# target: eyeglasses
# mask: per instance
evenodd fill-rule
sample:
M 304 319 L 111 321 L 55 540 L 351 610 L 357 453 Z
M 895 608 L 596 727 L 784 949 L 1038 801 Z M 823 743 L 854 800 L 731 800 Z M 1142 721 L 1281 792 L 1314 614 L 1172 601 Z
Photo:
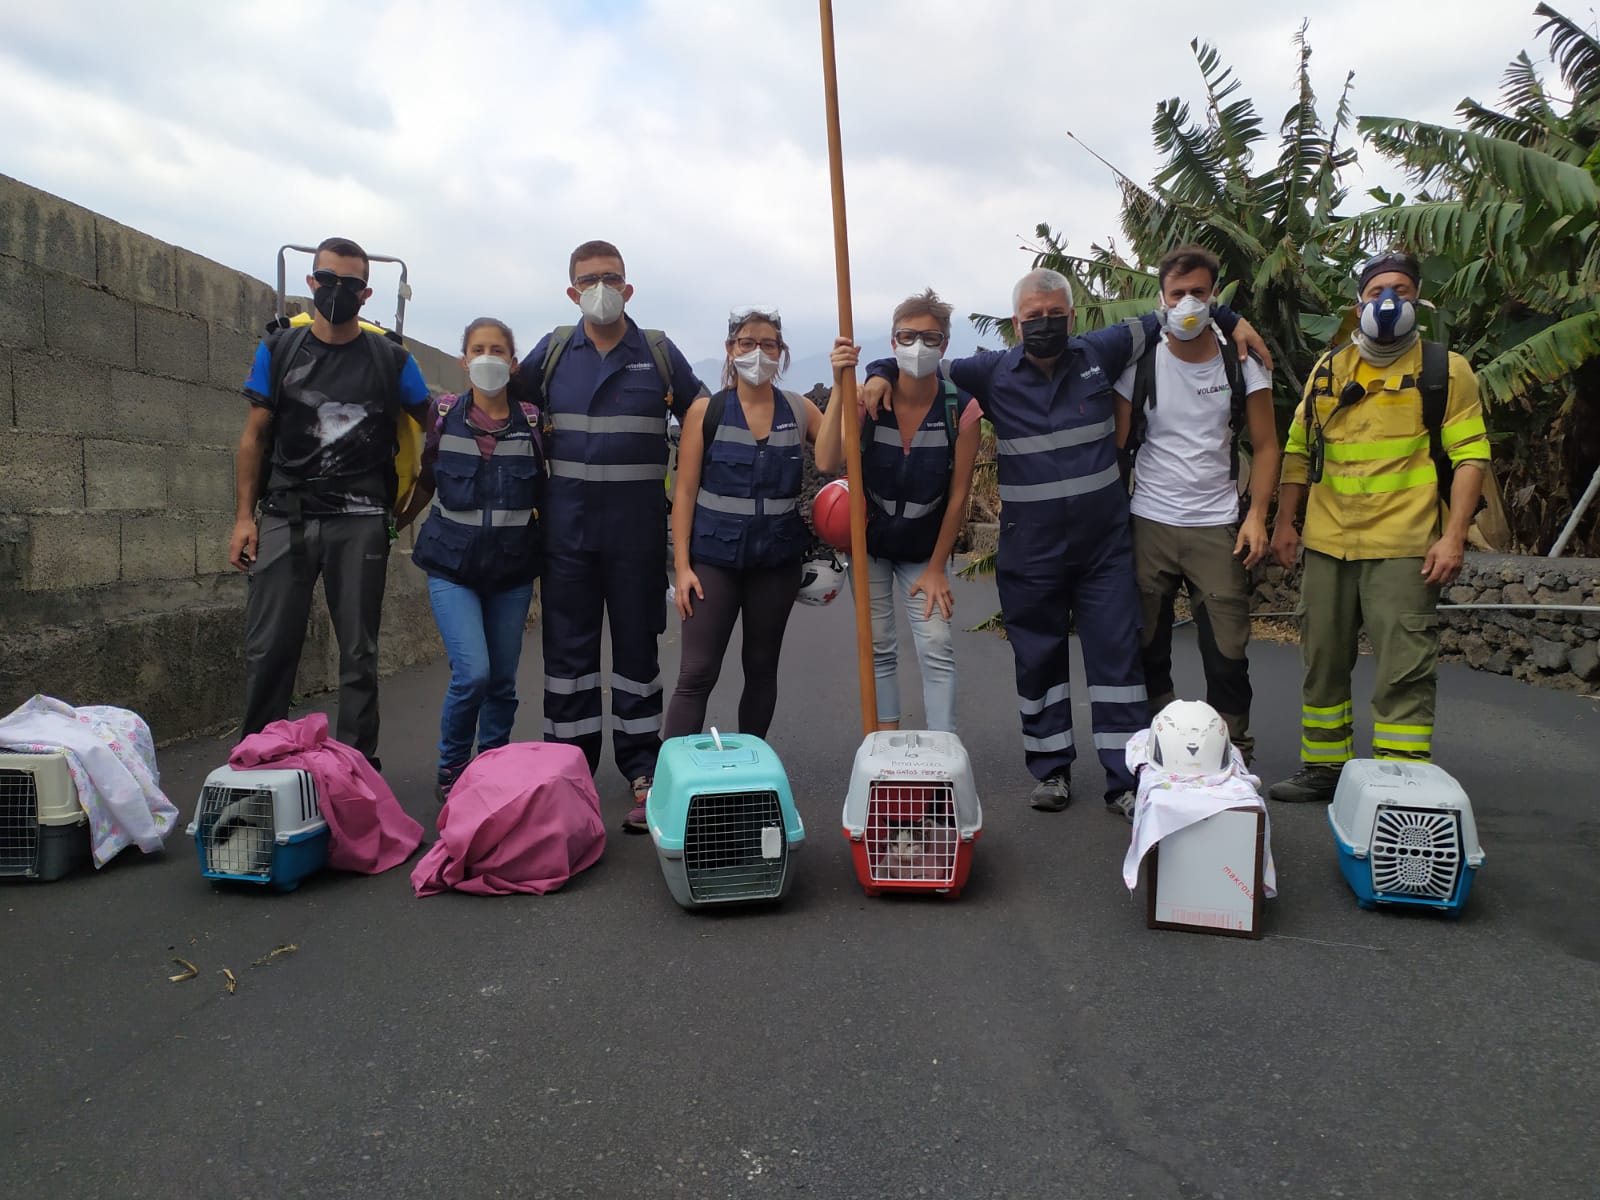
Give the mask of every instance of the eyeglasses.
M 756 339 L 745 337 L 733 338 L 733 345 L 739 353 L 746 354 L 758 348 L 769 356 L 776 356 L 783 348 L 783 343 L 775 339 Z
M 745 306 L 732 309 L 729 314 L 729 334 L 733 334 L 742 325 L 753 319 L 763 320 L 781 331 L 782 323 L 779 311 L 775 306 Z
M 319 287 L 331 287 L 338 286 L 352 293 L 359 293 L 367 289 L 367 280 L 356 276 L 342 276 L 329 269 L 323 268 L 312 271 L 312 277 Z
M 615 290 L 620 290 L 627 284 L 624 275 L 612 272 L 598 274 L 587 274 L 576 277 L 573 282 L 574 286 L 581 291 L 585 291 L 598 284 L 602 284 Z
M 938 330 L 919 330 L 903 328 L 894 331 L 893 338 L 898 345 L 910 347 L 919 341 L 924 345 L 935 348 L 942 346 L 947 340 L 947 335 Z

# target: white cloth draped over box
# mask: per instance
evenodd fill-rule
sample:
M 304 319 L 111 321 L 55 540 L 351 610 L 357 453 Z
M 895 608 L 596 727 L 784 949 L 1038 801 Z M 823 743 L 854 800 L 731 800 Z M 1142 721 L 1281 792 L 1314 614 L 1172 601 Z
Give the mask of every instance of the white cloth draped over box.
M 1260 778 L 1249 774 L 1238 748 L 1231 745 L 1231 765 L 1227 771 L 1196 777 L 1162 771 L 1150 758 L 1150 731 L 1146 729 L 1131 735 L 1125 750 L 1128 769 L 1136 773 L 1138 782 L 1131 843 L 1123 864 L 1123 880 L 1130 891 L 1136 889 L 1140 866 L 1147 853 L 1164 838 L 1217 813 L 1234 808 L 1255 808 L 1266 814 L 1266 807 L 1259 793 Z M 1263 869 L 1264 894 L 1268 897 L 1276 897 L 1276 877 L 1270 842 L 1270 820 L 1267 820 Z
M 98 705 L 75 708 L 58 699 L 37 694 L 0 721 L 0 749 L 18 753 L 64 753 L 82 807 L 87 814 L 95 866 L 102 866 L 128 845 L 136 845 L 147 854 L 159 851 L 177 824 L 178 811 L 161 790 L 153 742 L 147 723 L 137 714 L 127 709 Z

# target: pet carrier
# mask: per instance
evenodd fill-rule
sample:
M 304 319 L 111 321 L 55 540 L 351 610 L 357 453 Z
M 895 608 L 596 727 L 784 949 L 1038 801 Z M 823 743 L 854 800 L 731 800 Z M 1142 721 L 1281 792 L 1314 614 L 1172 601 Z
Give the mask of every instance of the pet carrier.
M 1478 838 L 1470 801 L 1456 780 L 1437 766 L 1427 762 L 1365 759 L 1345 763 L 1328 816 L 1336 841 L 1340 868 L 1362 907 L 1370 910 L 1380 904 L 1422 906 L 1459 914 L 1484 857 Z
M 760 738 L 739 734 L 720 736 L 714 728 L 709 734 L 672 738 L 663 743 L 646 805 L 648 823 L 664 876 L 675 900 L 686 909 L 725 903 L 781 899 L 792 884 L 791 857 L 804 841 L 804 827 L 793 800 L 787 776 L 777 754 Z
M 241 770 L 224 766 L 212 772 L 204 783 L 195 816 L 186 830 L 194 837 L 204 878 L 262 884 L 289 891 L 327 863 L 329 832 L 320 808 L 317 784 L 310 772 L 297 769 Z
M 64 753 L 0 753 L 0 877 L 52 881 L 89 862 L 91 851 L 87 817 L 83 809 Z
M 967 753 L 957 735 L 942 732 L 882 731 L 868 735 L 858 750 L 843 812 L 843 833 L 849 839 L 858 879 L 869 897 L 885 891 L 931 891 L 955 897 L 965 885 L 970 872 L 974 843 L 981 833 L 982 815 Z

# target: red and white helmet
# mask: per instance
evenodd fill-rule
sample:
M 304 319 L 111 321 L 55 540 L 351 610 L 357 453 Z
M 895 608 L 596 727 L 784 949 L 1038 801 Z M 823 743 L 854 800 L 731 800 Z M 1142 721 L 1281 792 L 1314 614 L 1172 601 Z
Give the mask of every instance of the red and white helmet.
M 1151 725 L 1150 754 L 1152 764 L 1163 771 L 1184 776 L 1200 776 L 1220 774 L 1228 771 L 1232 762 L 1231 744 L 1225 720 L 1209 704 L 1197 701 L 1174 700 L 1159 712 Z
M 814 559 L 806 560 L 803 565 L 802 582 L 797 598 L 799 603 L 815 606 L 826 606 L 839 594 L 845 583 L 844 569 L 835 558 Z

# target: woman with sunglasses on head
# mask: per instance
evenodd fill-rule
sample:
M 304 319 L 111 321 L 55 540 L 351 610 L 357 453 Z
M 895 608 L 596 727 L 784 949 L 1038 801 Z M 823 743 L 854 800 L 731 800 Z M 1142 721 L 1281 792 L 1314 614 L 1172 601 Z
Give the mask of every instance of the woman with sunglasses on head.
M 738 710 L 739 731 L 764 738 L 775 710 L 778 665 L 786 623 L 801 584 L 802 563 L 811 537 L 797 508 L 804 468 L 804 444 L 814 443 L 822 418 L 815 404 L 802 395 L 778 389 L 773 382 L 790 361 L 777 309 L 746 308 L 730 314 L 722 392 L 697 399 L 683 421 L 672 515 L 676 603 L 683 620 L 680 675 L 663 723 L 662 739 L 700 732 L 735 622 L 742 618 L 744 688 Z
M 900 372 L 890 402 L 873 421 L 862 416 L 862 470 L 867 499 L 868 572 L 879 728 L 898 729 L 901 716 L 897 678 L 898 643 L 894 594 L 897 587 L 903 594 L 923 680 L 926 728 L 955 733 L 956 672 L 950 619 L 954 603 L 949 580 L 950 557 L 966 513 L 980 437 L 981 410 L 975 400 L 939 374 L 938 366 L 948 344 L 952 308 L 929 289 L 900 303 L 893 315 L 892 344 Z M 836 403 L 839 377 L 858 363 L 859 347 L 840 337 L 831 356 L 836 383 L 816 442 L 817 469 L 834 474 L 844 469 L 842 405 Z
M 427 435 L 417 487 L 399 523 L 410 522 L 432 498 L 430 513 L 417 538 L 411 557 L 428 576 L 430 601 L 452 668 L 442 713 L 435 795 L 441 804 L 472 756 L 475 741 L 480 752 L 508 744 L 517 707 L 516 679 L 534 581 L 542 564 L 539 511 L 543 501 L 544 468 L 537 407 L 521 399 L 512 332 L 502 321 L 485 317 L 471 322 L 463 336 L 461 363 L 472 386 L 464 393 L 439 397 Z

